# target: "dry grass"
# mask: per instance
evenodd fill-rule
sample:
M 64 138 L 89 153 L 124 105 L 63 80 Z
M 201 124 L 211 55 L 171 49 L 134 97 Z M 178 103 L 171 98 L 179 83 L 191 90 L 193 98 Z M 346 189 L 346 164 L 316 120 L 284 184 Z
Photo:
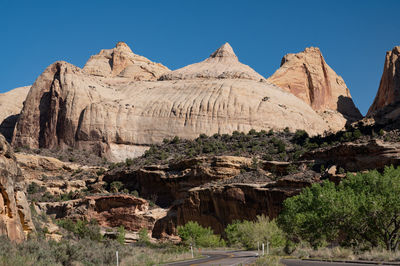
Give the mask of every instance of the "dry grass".
M 330 248 L 326 247 L 315 250 L 311 248 L 306 246 L 302 246 L 301 248 L 298 248 L 290 255 L 294 257 L 305 259 L 309 258 L 318 259 L 353 260 L 378 261 L 400 261 L 400 251 L 393 252 L 382 249 L 374 249 L 369 251 L 359 252 L 354 252 L 352 249 L 339 247 Z
M 122 259 L 120 264 L 121 266 L 136 265 L 157 265 L 161 263 L 175 262 L 184 260 L 191 259 L 191 253 L 187 251 L 177 252 L 163 252 L 162 250 L 158 250 L 149 248 L 134 248 L 132 255 Z M 201 255 L 195 251 L 194 257 L 198 257 Z

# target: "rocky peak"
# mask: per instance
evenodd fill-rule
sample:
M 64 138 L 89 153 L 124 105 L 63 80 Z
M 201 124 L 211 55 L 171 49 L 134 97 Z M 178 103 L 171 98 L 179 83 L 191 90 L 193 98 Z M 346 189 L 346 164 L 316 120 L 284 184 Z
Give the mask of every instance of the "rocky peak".
M 115 47 L 118 50 L 120 50 L 128 52 L 133 54 L 133 53 L 130 47 L 124 42 L 118 42 Z
M 201 62 L 190 65 L 184 67 L 166 74 L 161 77 L 160 80 L 175 80 L 206 79 L 238 79 L 263 80 L 263 77 L 247 65 L 241 63 L 238 59 L 229 43 L 223 45 L 210 55 L 210 57 Z
M 280 87 L 289 91 L 310 105 L 315 111 L 336 111 L 340 113 L 347 119 L 351 121 L 357 120 L 361 118 L 361 114 L 352 101 L 350 93 L 344 81 L 326 62 L 319 48 L 315 47 L 308 47 L 302 52 L 295 54 L 288 54 L 283 57 L 281 63 L 281 67 L 270 77 L 266 80 Z
M 387 52 L 386 55 L 384 67 L 378 91 L 373 103 L 369 109 L 367 116 L 372 116 L 378 111 L 384 107 L 395 104 L 394 108 L 397 109 L 398 106 L 397 103 L 400 102 L 400 46 L 395 46 L 392 50 Z
M 219 48 L 213 53 L 210 56 L 210 58 L 233 58 L 237 60 L 239 60 L 238 59 L 229 43 L 226 43 Z
M 118 42 L 114 48 L 101 50 L 99 54 L 90 57 L 83 69 L 87 74 L 104 77 L 115 77 L 126 78 L 136 80 L 156 80 L 164 73 L 169 71 L 169 69 L 161 64 L 153 62 L 142 56 L 134 54 L 129 46 L 123 42 Z

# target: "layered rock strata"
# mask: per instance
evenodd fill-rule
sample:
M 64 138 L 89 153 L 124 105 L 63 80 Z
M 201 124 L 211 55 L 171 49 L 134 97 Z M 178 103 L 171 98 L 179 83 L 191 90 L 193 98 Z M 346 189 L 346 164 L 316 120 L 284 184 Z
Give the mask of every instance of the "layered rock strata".
M 24 190 L 24 184 L 20 169 L 18 166 L 12 149 L 6 141 L 4 137 L 0 135 L 0 235 L 6 235 L 10 239 L 17 242 L 20 242 L 26 239 L 28 233 L 35 229 L 31 219 L 31 214 Z

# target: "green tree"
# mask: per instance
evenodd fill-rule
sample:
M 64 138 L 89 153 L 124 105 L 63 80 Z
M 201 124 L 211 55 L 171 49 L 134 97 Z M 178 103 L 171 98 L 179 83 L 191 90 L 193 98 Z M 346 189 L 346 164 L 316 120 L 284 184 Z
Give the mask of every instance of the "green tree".
M 125 242 L 125 234 L 126 234 L 124 226 L 123 227 L 122 225 L 118 227 L 117 232 L 117 236 L 116 240 L 121 244 L 124 244 Z
M 337 187 L 333 182 L 326 181 L 322 184 L 315 184 L 311 187 L 303 190 L 301 194 L 285 200 L 283 210 L 279 218 L 279 224 L 292 240 L 305 240 L 315 247 L 320 246 L 324 241 L 341 243 L 343 245 L 352 245 L 363 248 L 384 247 L 388 250 L 395 250 L 399 247 L 400 239 L 400 168 L 385 167 L 383 174 L 375 170 L 367 173 L 349 174 Z
M 220 239 L 220 236 L 214 234 L 210 227 L 204 228 L 196 222 L 190 221 L 183 226 L 178 226 L 177 228 L 178 234 L 181 238 L 184 243 L 193 245 L 201 247 L 212 247 L 223 246 L 225 245 L 224 241 Z
M 228 243 L 231 246 L 244 247 L 248 249 L 257 249 L 257 243 L 265 243 L 269 242 L 271 245 L 271 247 L 281 247 L 285 244 L 285 240 L 283 231 L 279 229 L 275 221 L 271 220 L 267 217 L 263 215 L 257 217 L 256 221 L 235 221 L 231 224 L 226 227 L 225 232 L 227 237 Z
M 110 191 L 111 191 L 115 193 L 116 193 L 123 187 L 123 183 L 119 181 L 113 181 L 110 185 Z
M 149 233 L 147 229 L 146 228 L 142 228 L 139 232 L 139 243 L 145 244 L 146 245 L 150 243 Z

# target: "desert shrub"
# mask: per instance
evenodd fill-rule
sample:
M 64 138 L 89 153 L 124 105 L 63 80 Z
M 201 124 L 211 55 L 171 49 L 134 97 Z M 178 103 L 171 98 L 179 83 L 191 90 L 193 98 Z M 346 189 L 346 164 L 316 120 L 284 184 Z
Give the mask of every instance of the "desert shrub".
M 305 189 L 298 195 L 285 200 L 283 211 L 279 217 L 279 224 L 291 239 L 308 241 L 314 248 L 322 246 L 324 242 L 338 242 L 344 246 L 352 245 L 360 248 L 383 247 L 389 250 L 395 250 L 399 248 L 400 240 L 400 197 L 400 168 L 386 167 L 382 174 L 375 170 L 365 173 L 349 174 L 337 187 L 333 182 L 326 181 L 322 184 L 314 184 L 309 188 Z
M 57 225 L 64 228 L 65 229 L 81 239 L 87 238 L 91 240 L 98 241 L 102 240 L 102 236 L 100 232 L 100 229 L 95 220 L 90 221 L 90 222 L 83 220 L 78 220 L 75 222 L 70 219 L 61 219 L 57 221 Z
M 146 245 L 150 243 L 149 232 L 146 228 L 142 228 L 139 232 L 139 240 L 138 242 L 142 244 L 145 244 Z
M 118 227 L 117 231 L 117 235 L 116 239 L 122 246 L 125 242 L 125 234 L 126 234 L 124 226 L 122 226 L 122 225 Z
M 126 158 L 125 162 L 126 166 L 131 166 L 133 164 L 134 160 L 131 158 Z
M 262 215 L 257 217 L 256 221 L 236 221 L 226 227 L 225 231 L 227 238 L 229 246 L 243 247 L 249 249 L 257 249 L 258 244 L 270 242 L 271 247 L 283 247 L 285 243 L 284 233 L 280 230 L 275 221 L 271 221 L 267 216 Z
M 98 176 L 103 175 L 105 173 L 105 169 L 104 168 L 100 168 L 96 173 Z
M 214 234 L 210 227 L 204 228 L 196 222 L 190 221 L 183 226 L 178 226 L 177 228 L 178 234 L 182 240 L 185 244 L 191 244 L 200 247 L 211 247 L 224 246 L 224 241 L 221 240 L 220 236 Z
M 359 139 L 362 135 L 361 131 L 358 129 L 356 129 L 353 133 L 353 138 L 355 139 Z
M 39 186 L 37 183 L 33 182 L 31 183 L 30 183 L 27 189 L 28 194 L 33 194 L 41 192 L 44 192 L 46 189 L 47 188 L 43 186 Z
M 118 192 L 123 186 L 123 183 L 119 181 L 113 181 L 110 185 L 110 191 L 114 192 Z

